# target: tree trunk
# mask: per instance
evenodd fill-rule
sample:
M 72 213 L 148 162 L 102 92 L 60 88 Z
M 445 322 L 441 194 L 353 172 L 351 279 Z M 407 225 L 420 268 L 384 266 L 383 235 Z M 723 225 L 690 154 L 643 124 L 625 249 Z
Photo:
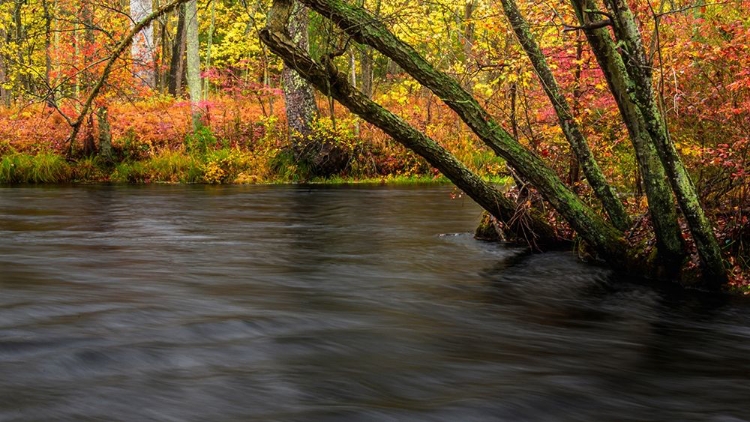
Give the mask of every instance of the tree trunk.
M 170 63 L 168 79 L 168 92 L 175 97 L 181 96 L 182 91 L 183 79 L 185 72 L 185 55 L 186 47 L 185 12 L 186 5 L 182 5 L 178 10 L 178 21 L 174 44 L 172 48 L 172 54 L 170 59 Z
M 198 28 L 197 0 L 191 0 L 186 3 L 185 9 L 186 29 L 187 77 L 188 88 L 190 96 L 192 120 L 194 132 L 200 127 L 202 114 L 199 104 L 201 100 L 201 87 Z
M 155 89 L 160 93 L 164 93 L 167 91 L 168 77 L 167 72 L 164 72 L 165 64 L 171 52 L 171 46 L 169 42 L 169 38 L 167 20 L 163 19 L 158 21 L 159 25 L 158 26 L 158 43 L 159 47 L 156 51 L 154 57 Z
M 52 33 L 51 29 L 52 23 L 52 17 L 50 13 L 50 9 L 48 0 L 42 0 L 43 15 L 45 24 L 45 84 L 44 88 L 46 92 L 45 95 L 45 101 L 49 107 L 56 107 L 55 91 L 51 80 L 52 64 L 51 56 L 52 38 Z
M 148 25 L 141 31 L 136 36 L 131 47 L 131 53 L 133 61 L 133 76 L 142 84 L 147 87 L 154 88 L 156 81 L 154 63 L 154 56 L 155 50 L 153 30 L 153 25 Z M 131 27 L 141 21 L 152 13 L 152 0 L 130 0 L 130 7 Z
M 99 156 L 103 158 L 106 162 L 111 163 L 113 159 L 113 153 L 111 141 L 112 140 L 111 133 L 111 127 L 108 118 L 108 111 L 106 107 L 102 107 L 97 110 L 97 120 L 99 131 Z
M 94 76 L 90 67 L 92 63 L 92 59 L 91 55 L 94 50 L 95 39 L 94 28 L 94 14 L 92 0 L 83 0 L 81 7 L 81 17 L 84 29 L 83 54 L 83 63 L 82 86 L 84 91 L 88 91 L 94 83 Z
M 573 99 L 572 110 L 574 119 L 577 121 L 580 116 L 580 101 L 582 94 L 581 87 L 581 83 L 583 66 L 582 62 L 583 54 L 583 41 L 578 34 L 576 42 L 576 62 L 574 73 L 573 89 L 572 91 Z M 580 179 L 580 164 L 576 157 L 575 152 L 571 150 L 569 163 L 568 182 L 577 193 L 576 185 Z
M 461 43 L 464 57 L 463 62 L 465 66 L 464 84 L 463 85 L 466 90 L 471 93 L 473 91 L 474 85 L 472 78 L 475 66 L 471 65 L 473 57 L 472 51 L 475 39 L 475 25 L 473 21 L 473 15 L 478 5 L 477 0 L 468 0 L 464 5 L 462 25 L 463 27 Z
M 644 116 L 646 127 L 655 145 L 660 158 L 669 176 L 669 180 L 681 210 L 687 222 L 703 265 L 702 268 L 706 276 L 704 280 L 711 288 L 719 287 L 727 281 L 726 271 L 724 267 L 721 251 L 711 225 L 701 205 L 693 183 L 670 137 L 665 122 L 658 108 L 653 89 L 652 76 L 652 65 L 648 59 L 635 18 L 624 0 L 604 0 L 612 17 L 614 32 L 622 48 L 624 58 L 627 62 L 627 70 L 634 83 L 631 96 Z
M 82 4 L 82 9 L 81 14 L 84 27 L 84 60 L 83 83 L 84 91 L 88 94 L 94 84 L 94 77 L 91 67 L 91 59 L 90 55 L 93 50 L 95 42 L 95 36 L 93 31 L 94 25 L 94 10 L 90 0 L 84 0 Z M 82 110 L 82 115 L 86 123 L 86 130 L 84 133 L 82 154 L 85 156 L 93 156 L 96 152 L 96 144 L 94 136 L 94 127 L 93 114 L 89 113 L 85 110 Z
M 25 35 L 26 31 L 24 26 L 21 12 L 23 7 L 27 3 L 23 0 L 15 0 L 15 3 L 12 15 L 15 40 L 17 48 L 16 57 L 18 70 L 26 68 L 26 61 L 24 55 L 24 50 L 23 45 L 25 41 Z M 18 82 L 19 90 L 22 95 L 28 93 L 30 89 L 29 79 L 25 72 L 18 72 Z
M 374 86 L 373 82 L 374 76 L 374 51 L 372 47 L 362 44 L 360 58 L 361 74 L 360 78 L 361 84 L 361 91 L 369 98 L 373 98 L 374 90 Z M 380 16 L 382 3 L 382 0 L 377 0 L 374 8 L 373 15 L 376 17 Z M 359 0 L 357 3 L 359 7 L 364 7 L 365 0 Z
M 206 53 L 205 68 L 207 72 L 210 69 L 211 65 L 211 59 L 213 42 L 213 38 L 215 27 L 215 1 L 211 1 L 211 13 L 209 29 L 207 41 L 206 46 Z M 208 78 L 204 79 L 203 99 L 208 100 L 210 93 L 210 82 Z
M 632 89 L 632 83 L 625 70 L 625 66 L 606 28 L 583 30 L 617 104 L 633 145 L 640 173 L 643 179 L 656 238 L 658 251 L 668 265 L 678 266 L 685 255 L 684 245 L 673 199 L 666 175 L 650 136 L 646 128 L 643 116 L 640 111 L 630 99 L 628 92 Z M 571 0 L 582 27 L 592 24 L 584 10 L 595 10 L 595 4 L 589 0 Z
M 307 144 L 312 141 L 310 137 L 312 133 L 311 125 L 318 112 L 313 90 L 309 83 L 304 79 L 291 67 L 285 64 L 282 73 L 282 81 L 290 139 L 295 156 L 299 161 L 309 148 Z M 291 14 L 287 23 L 286 31 L 297 47 L 306 52 L 309 52 L 308 21 L 309 10 L 300 3 L 290 1 Z
M 368 46 L 363 46 L 360 56 L 360 71 L 361 91 L 369 98 L 373 98 L 373 84 L 374 68 L 373 49 Z
M 630 227 L 631 222 L 623 204 L 617 197 L 614 191 L 605 178 L 599 167 L 577 122 L 548 65 L 545 57 L 531 34 L 528 24 L 520 13 L 514 0 L 501 0 L 506 15 L 519 41 L 530 60 L 542 84 L 543 88 L 555 110 L 563 132 L 576 156 L 591 187 L 603 206 L 614 226 L 620 230 L 625 231 Z
M 7 79 L 7 59 L 5 55 L 0 52 L 0 104 L 7 106 L 11 105 L 10 104 L 10 93 L 6 87 Z M 0 48 L 5 49 L 7 41 L 7 34 L 4 28 L 0 28 Z M 0 1 L 0 6 L 2 3 Z
M 291 11 L 291 3 L 287 0 L 276 0 L 268 22 L 268 28 L 261 31 L 261 39 L 273 52 L 281 57 L 287 66 L 295 68 L 301 76 L 312 83 L 325 94 L 331 96 L 365 120 L 381 128 L 396 140 L 408 148 L 413 150 L 442 172 L 461 189 L 501 221 L 506 222 L 511 233 L 518 239 L 540 244 L 554 243 L 558 241 L 554 231 L 544 219 L 535 214 L 520 215 L 513 202 L 503 196 L 499 191 L 466 168 L 445 149 L 398 117 L 378 105 L 348 83 L 346 74 L 338 72 L 329 59 L 323 64 L 317 63 L 285 33 L 286 23 Z
M 587 242 L 604 258 L 616 264 L 624 265 L 626 245 L 620 232 L 610 225 L 577 197 L 542 160 L 514 140 L 457 82 L 442 72 L 436 70 L 412 48 L 398 39 L 368 12 L 341 2 L 320 0 L 301 0 L 305 4 L 331 20 L 357 42 L 370 45 L 391 59 L 423 85 L 432 91 L 460 116 L 465 123 L 496 153 L 502 157 L 525 179 L 534 185 L 548 202 L 561 214 L 583 239 Z

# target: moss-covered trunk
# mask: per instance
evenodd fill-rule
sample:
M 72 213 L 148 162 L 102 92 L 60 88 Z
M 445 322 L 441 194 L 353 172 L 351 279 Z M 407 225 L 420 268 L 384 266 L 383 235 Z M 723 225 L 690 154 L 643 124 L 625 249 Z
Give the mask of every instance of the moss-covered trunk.
M 590 185 L 606 211 L 615 227 L 623 231 L 628 229 L 631 223 L 624 206 L 621 201 L 617 198 L 613 189 L 606 180 L 591 151 L 578 123 L 575 119 L 569 105 L 547 63 L 546 59 L 530 31 L 528 24 L 521 14 L 514 0 L 501 0 L 506 15 L 520 43 L 530 60 L 541 82 L 543 88 L 555 110 L 563 132 L 571 147 Z
M 635 152 L 639 170 L 643 180 L 657 242 L 657 249 L 665 262 L 678 266 L 685 254 L 684 246 L 678 221 L 676 209 L 667 177 L 655 147 L 647 130 L 643 116 L 629 96 L 633 84 L 625 69 L 625 64 L 617 51 L 608 29 L 597 27 L 596 23 L 600 22 L 601 15 L 595 13 L 591 14 L 584 12 L 595 10 L 595 4 L 590 0 L 571 0 L 572 4 L 589 43 L 611 91 L 627 129 Z
M 652 79 L 652 64 L 648 59 L 638 26 L 632 13 L 624 0 L 604 0 L 612 18 L 614 32 L 622 49 L 622 56 L 626 63 L 626 70 L 633 81 L 631 97 L 644 117 L 646 128 L 652 139 L 666 172 L 677 201 L 689 227 L 701 260 L 704 274 L 703 281 L 706 287 L 717 288 L 724 284 L 727 280 L 721 252 L 711 224 L 705 214 L 690 176 L 669 136 L 668 129 L 656 103 Z

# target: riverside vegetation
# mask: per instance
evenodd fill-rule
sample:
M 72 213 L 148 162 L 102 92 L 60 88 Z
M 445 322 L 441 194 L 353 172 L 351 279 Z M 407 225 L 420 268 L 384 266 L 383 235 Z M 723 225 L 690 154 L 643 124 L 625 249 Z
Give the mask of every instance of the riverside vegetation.
M 324 117 L 314 122 L 314 136 L 326 143 L 336 145 L 346 157 L 344 165 L 335 173 L 322 178 L 313 172 L 310 164 L 296 159 L 287 149 L 285 116 L 281 97 L 274 114 L 264 115 L 259 105 L 230 99 L 220 99 L 203 103 L 207 110 L 197 131 L 193 131 L 190 123 L 190 108 L 186 102 L 167 97 L 156 97 L 142 102 L 126 104 L 112 109 L 109 120 L 112 139 L 112 154 L 108 157 L 83 154 L 78 144 L 71 157 L 66 157 L 66 138 L 69 128 L 52 110 L 41 105 L 26 106 L 23 110 L 6 110 L 0 117 L 0 124 L 5 128 L 0 146 L 0 184 L 94 182 L 231 184 L 315 182 L 322 183 L 393 183 L 448 182 L 421 158 L 367 125 L 360 123 L 340 110 L 336 129 L 329 118 Z M 499 183 L 508 182 L 502 161 L 484 148 L 467 134 L 453 129 L 450 148 L 463 157 L 472 169 Z M 82 136 L 98 136 L 99 126 L 93 125 L 95 133 Z

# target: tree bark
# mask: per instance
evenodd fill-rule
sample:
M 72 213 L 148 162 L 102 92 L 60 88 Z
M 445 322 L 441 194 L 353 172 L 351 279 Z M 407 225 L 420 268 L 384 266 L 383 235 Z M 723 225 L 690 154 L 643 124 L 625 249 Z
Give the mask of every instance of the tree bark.
M 285 64 L 282 73 L 282 81 L 290 139 L 295 156 L 299 161 L 307 149 L 307 144 L 312 133 L 312 122 L 318 113 L 312 86 L 289 65 Z M 308 21 L 309 10 L 300 3 L 289 1 L 290 7 L 290 15 L 287 24 L 286 31 L 297 47 L 306 52 L 309 51 Z
M 8 62 L 7 58 L 4 54 L 0 53 L 0 104 L 7 106 L 10 106 L 10 91 L 6 88 L 7 76 L 7 64 Z M 0 46 L 4 50 L 6 46 L 7 40 L 7 33 L 4 28 L 0 27 Z M 5 2 L 0 1 L 0 6 Z
M 630 227 L 631 221 L 623 204 L 617 197 L 613 189 L 606 180 L 591 151 L 578 123 L 574 117 L 566 98 L 562 93 L 547 63 L 546 59 L 530 31 L 528 24 L 520 13 L 514 0 L 501 0 L 506 15 L 519 41 L 530 60 L 557 115 L 561 128 L 573 151 L 587 179 L 595 194 L 602 204 L 614 226 L 620 230 L 625 231 Z
M 213 42 L 213 38 L 215 27 L 215 8 L 216 2 L 211 0 L 211 13 L 210 22 L 206 46 L 206 53 L 205 68 L 207 72 L 211 67 L 211 59 Z M 208 100 L 210 93 L 210 87 L 209 80 L 207 77 L 204 81 L 203 99 Z
M 17 48 L 16 57 L 18 69 L 22 69 L 26 67 L 26 61 L 24 55 L 25 48 L 23 48 L 26 33 L 21 14 L 23 6 L 27 3 L 23 0 L 14 0 L 14 7 L 12 15 L 15 40 Z M 26 72 L 18 72 L 18 82 L 19 90 L 22 95 L 30 91 L 30 82 Z
M 201 100 L 201 82 L 200 69 L 199 46 L 198 20 L 197 9 L 197 0 L 191 0 L 186 3 L 185 9 L 186 29 L 187 77 L 187 81 L 191 105 L 192 122 L 194 131 L 200 127 L 202 114 L 199 104 Z
M 577 121 L 580 116 L 580 100 L 582 95 L 581 84 L 583 66 L 582 62 L 583 54 L 583 41 L 578 35 L 576 42 L 576 62 L 574 73 L 574 84 L 572 92 L 573 98 L 572 111 L 573 109 L 573 116 Z M 569 166 L 568 181 L 577 193 L 576 185 L 580 179 L 580 165 L 573 150 L 570 154 Z
M 373 98 L 374 88 L 373 80 L 374 78 L 374 51 L 372 47 L 362 44 L 360 52 L 360 62 L 361 72 L 360 76 L 361 90 L 368 98 Z M 381 12 L 382 0 L 377 0 L 372 14 L 377 17 Z M 357 4 L 360 7 L 364 7 L 364 0 L 358 0 Z
M 473 15 L 479 3 L 475 0 L 468 0 L 464 5 L 462 24 L 463 28 L 461 41 L 463 53 L 463 62 L 466 66 L 463 86 L 468 92 L 472 92 L 474 87 L 473 79 L 472 79 L 474 68 L 471 64 L 473 57 L 472 51 L 475 40 L 475 25 L 473 21 Z
M 84 27 L 84 59 L 83 82 L 84 90 L 88 93 L 94 84 L 94 75 L 91 69 L 91 59 L 90 55 L 93 50 L 95 42 L 94 25 L 94 9 L 91 0 L 84 0 L 82 4 L 82 10 L 81 14 Z M 88 113 L 88 116 L 83 116 L 86 118 L 87 130 L 84 134 L 82 151 L 85 156 L 93 156 L 96 152 L 96 145 L 93 133 L 94 132 L 93 115 Z
M 629 134 L 636 156 L 640 173 L 643 179 L 651 217 L 657 242 L 657 250 L 668 265 L 678 266 L 684 257 L 685 252 L 675 206 L 665 170 L 661 164 L 658 154 L 647 130 L 643 116 L 638 108 L 631 100 L 628 93 L 632 88 L 633 82 L 628 76 L 623 62 L 606 28 L 584 29 L 584 33 L 608 84 L 609 89 L 614 98 Z M 591 22 L 585 10 L 596 10 L 592 0 L 571 0 L 582 27 L 584 27 Z
M 344 73 L 339 73 L 330 60 L 326 60 L 323 64 L 316 63 L 309 56 L 285 31 L 286 23 L 291 11 L 291 6 L 289 0 L 276 0 L 272 9 L 273 13 L 269 16 L 268 27 L 261 31 L 261 39 L 273 52 L 281 57 L 287 66 L 292 67 L 302 76 L 325 94 L 333 96 L 336 100 L 367 121 L 381 128 L 396 140 L 426 159 L 430 164 L 436 167 L 468 195 L 499 220 L 504 222 L 514 238 L 528 241 L 532 245 L 547 245 L 560 241 L 554 230 L 543 218 L 535 214 L 520 214 L 514 202 L 504 197 L 502 193 L 470 171 L 446 150 L 434 141 L 368 98 L 349 83 Z
M 133 76 L 145 86 L 152 88 L 155 87 L 156 80 L 154 64 L 154 58 L 155 48 L 153 30 L 153 25 L 148 24 L 137 35 L 131 47 L 131 54 L 133 61 Z M 130 0 L 130 7 L 131 27 L 145 18 L 152 13 L 152 0 Z
M 185 4 L 178 8 L 178 20 L 174 44 L 172 48 L 172 54 L 170 60 L 168 90 L 170 94 L 176 97 L 181 96 L 182 92 L 183 79 L 185 72 L 185 61 L 186 41 L 185 18 Z
M 514 140 L 456 81 L 433 67 L 412 48 L 398 39 L 381 23 L 366 11 L 335 0 L 301 0 L 304 4 L 331 20 L 357 42 L 370 45 L 395 62 L 424 86 L 431 90 L 459 115 L 462 119 L 494 152 L 502 157 L 525 179 L 534 185 L 548 202 L 561 214 L 583 239 L 587 242 L 604 258 L 616 265 L 624 265 L 625 243 L 620 232 L 610 225 L 577 197 L 542 160 Z
M 98 137 L 99 139 L 99 156 L 108 163 L 111 163 L 113 159 L 113 155 L 111 130 L 111 126 L 108 119 L 108 111 L 106 107 L 102 107 L 97 110 L 97 120 L 99 131 Z
M 51 54 L 52 42 L 52 32 L 51 28 L 52 24 L 52 17 L 50 11 L 49 0 L 42 0 L 43 15 L 45 24 L 45 84 L 44 88 L 46 92 L 45 95 L 45 102 L 51 107 L 56 107 L 55 91 L 51 80 L 52 66 Z
M 658 108 L 653 90 L 652 65 L 648 59 L 638 26 L 632 13 L 624 0 L 604 0 L 612 17 L 614 32 L 618 40 L 622 45 L 623 58 L 628 62 L 627 70 L 634 83 L 631 96 L 643 115 L 646 123 L 646 127 L 653 140 L 660 158 L 669 176 L 669 180 L 681 210 L 688 224 L 699 255 L 703 264 L 702 268 L 705 274 L 704 281 L 711 288 L 721 287 L 727 280 L 726 270 L 723 263 L 722 254 L 710 222 L 705 214 L 690 176 L 669 136 L 668 128 Z

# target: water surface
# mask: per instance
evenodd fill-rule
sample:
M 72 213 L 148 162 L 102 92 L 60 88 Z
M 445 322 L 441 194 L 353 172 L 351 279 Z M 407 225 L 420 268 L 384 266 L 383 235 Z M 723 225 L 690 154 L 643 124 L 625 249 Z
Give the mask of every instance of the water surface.
M 707 298 L 619 277 L 607 270 L 579 263 L 571 253 L 557 253 L 529 256 L 516 249 L 475 241 L 469 233 L 479 219 L 480 209 L 465 197 L 454 199 L 450 187 L 392 188 L 220 187 L 193 186 L 84 186 L 0 188 L 0 421 L 700 421 L 750 421 L 750 306 L 741 299 Z

